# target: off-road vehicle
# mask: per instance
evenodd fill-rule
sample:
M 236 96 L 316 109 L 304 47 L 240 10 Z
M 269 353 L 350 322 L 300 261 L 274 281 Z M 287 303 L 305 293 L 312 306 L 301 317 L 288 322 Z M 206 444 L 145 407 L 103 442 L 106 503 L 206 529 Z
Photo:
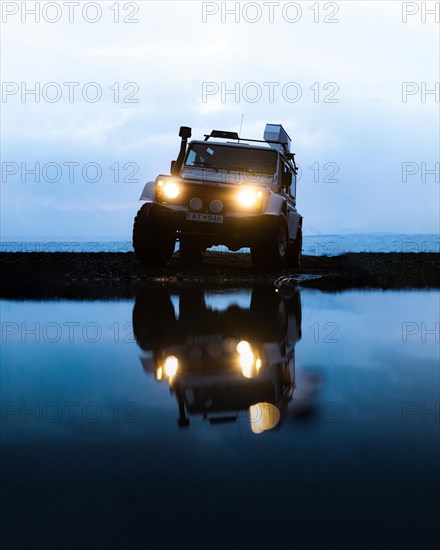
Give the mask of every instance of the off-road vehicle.
M 145 185 L 140 200 L 146 201 L 135 218 L 133 232 L 133 246 L 137 257 L 143 265 L 165 264 L 170 258 L 178 240 L 180 255 L 185 261 L 201 262 L 207 248 L 216 245 L 226 245 L 232 252 L 244 247 L 250 247 L 254 265 L 263 269 L 274 269 L 299 265 L 302 245 L 302 218 L 296 208 L 296 192 L 297 168 L 294 156 L 290 151 L 291 140 L 281 125 L 267 124 L 264 133 L 264 140 L 244 139 L 239 137 L 238 133 L 214 130 L 202 140 L 187 142 L 191 135 L 191 128 L 180 127 L 181 146 L 177 160 L 171 162 L 171 175 L 162 174 Z

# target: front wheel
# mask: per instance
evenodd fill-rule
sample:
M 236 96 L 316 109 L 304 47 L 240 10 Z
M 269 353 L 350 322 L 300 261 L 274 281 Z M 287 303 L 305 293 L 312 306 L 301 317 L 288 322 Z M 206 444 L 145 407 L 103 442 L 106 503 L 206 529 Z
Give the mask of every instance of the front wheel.
M 252 260 L 255 266 L 261 269 L 267 270 L 274 269 L 280 269 L 286 266 L 289 242 L 288 237 L 288 230 L 286 221 L 282 218 L 276 221 L 259 242 L 256 242 L 251 248 L 251 252 Z
M 175 245 L 175 237 L 169 224 L 160 214 L 155 207 L 155 205 L 150 203 L 145 203 L 138 212 L 134 220 L 133 233 L 133 247 L 136 255 L 141 264 L 148 266 L 151 265 L 162 265 L 168 262 L 174 251 Z

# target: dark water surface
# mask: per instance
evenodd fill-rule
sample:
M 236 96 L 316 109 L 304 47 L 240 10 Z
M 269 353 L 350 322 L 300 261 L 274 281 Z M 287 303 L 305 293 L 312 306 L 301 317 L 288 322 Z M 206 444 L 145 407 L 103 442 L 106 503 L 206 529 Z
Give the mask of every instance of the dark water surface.
M 281 297 L 268 289 L 211 292 L 189 289 L 170 294 L 158 289 L 144 292 L 134 301 L 86 302 L 2 302 L 1 398 L 2 402 L 2 543 L 8 548 L 436 548 L 439 507 L 439 293 L 428 291 L 358 291 L 331 294 L 307 289 Z

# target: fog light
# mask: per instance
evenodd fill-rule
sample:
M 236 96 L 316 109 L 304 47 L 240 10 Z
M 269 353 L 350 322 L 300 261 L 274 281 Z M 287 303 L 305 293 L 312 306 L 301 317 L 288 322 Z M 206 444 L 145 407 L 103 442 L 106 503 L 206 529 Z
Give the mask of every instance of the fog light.
M 195 210 L 199 210 L 202 208 L 203 204 L 202 200 L 198 197 L 195 197 L 191 199 L 190 204 L 191 209 Z
M 223 202 L 219 200 L 212 200 L 210 204 L 210 211 L 216 214 L 222 211 L 223 209 Z

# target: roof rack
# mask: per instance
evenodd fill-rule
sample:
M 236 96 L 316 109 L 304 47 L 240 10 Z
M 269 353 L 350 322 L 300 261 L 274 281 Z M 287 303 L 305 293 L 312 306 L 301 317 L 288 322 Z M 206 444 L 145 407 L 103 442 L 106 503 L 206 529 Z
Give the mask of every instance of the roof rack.
M 217 130 L 213 130 L 210 135 L 206 134 L 204 136 L 206 141 L 211 137 L 215 138 L 219 138 L 230 139 L 240 140 L 240 139 L 237 132 L 232 132 Z
M 204 134 L 204 141 L 207 141 L 211 138 L 217 138 L 230 139 L 240 141 L 256 143 L 262 143 L 270 145 L 272 144 L 281 146 L 280 148 L 276 147 L 277 150 L 288 160 L 292 161 L 294 169 L 297 170 L 297 166 L 295 162 L 295 154 L 289 151 L 290 145 L 290 139 L 284 130 L 281 125 L 271 125 L 267 124 L 265 133 L 266 139 L 262 140 L 243 138 L 240 137 L 237 132 L 231 132 L 219 130 L 212 130 L 210 134 Z M 277 140 L 269 138 L 269 136 L 278 134 L 282 138 Z
M 251 142 L 268 144 L 271 143 L 283 145 L 282 141 L 270 140 L 261 140 L 246 138 L 240 138 L 237 132 L 233 132 L 214 130 L 209 134 L 204 134 L 204 141 L 206 141 L 210 138 L 214 138 L 233 139 L 233 140 Z

